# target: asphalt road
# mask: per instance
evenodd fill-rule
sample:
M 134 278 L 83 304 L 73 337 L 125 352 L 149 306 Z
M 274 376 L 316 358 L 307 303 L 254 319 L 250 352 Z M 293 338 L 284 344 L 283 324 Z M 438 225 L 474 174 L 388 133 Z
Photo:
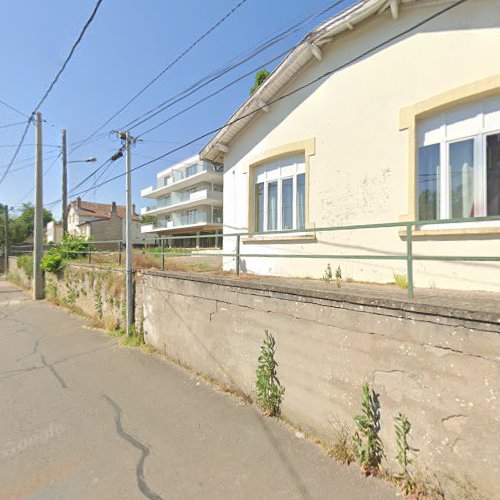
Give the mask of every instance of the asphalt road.
M 219 391 L 157 355 L 147 354 L 138 349 L 123 347 L 100 331 L 87 328 L 83 320 L 45 302 L 34 303 L 28 295 L 4 281 L 0 283 L 0 499 L 34 498 L 39 499 L 127 499 L 131 498 L 170 499 L 363 499 L 378 500 L 396 498 L 395 491 L 382 481 L 362 478 L 356 468 L 338 465 L 313 444 L 301 438 L 280 422 L 261 416 L 255 408 Z

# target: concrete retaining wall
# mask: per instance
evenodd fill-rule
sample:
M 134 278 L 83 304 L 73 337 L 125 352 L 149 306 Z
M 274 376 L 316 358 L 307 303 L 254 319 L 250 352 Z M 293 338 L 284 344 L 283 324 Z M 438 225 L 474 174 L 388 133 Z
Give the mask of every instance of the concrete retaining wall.
M 95 324 L 101 325 L 111 330 L 123 327 L 125 315 L 125 273 L 120 269 L 101 269 L 93 265 L 81 264 L 68 264 L 62 271 L 56 274 L 45 272 L 45 295 L 47 299 L 81 313 L 94 320 Z M 17 284 L 27 289 L 31 288 L 31 280 L 17 263 L 17 257 L 10 257 L 9 262 L 9 278 Z M 138 326 L 142 326 L 142 318 L 140 314 L 136 318 Z M 139 295 L 137 295 L 137 304 L 141 304 Z M 142 311 L 142 307 L 138 307 L 138 311 Z
M 180 273 L 142 272 L 137 284 L 143 297 L 145 341 L 203 373 L 248 394 L 253 394 L 257 359 L 265 328 L 276 336 L 278 375 L 286 389 L 282 413 L 301 427 L 327 439 L 333 439 L 333 422 L 343 422 L 352 427 L 354 415 L 360 412 L 361 386 L 367 380 L 380 395 L 382 422 L 381 435 L 390 468 L 395 465 L 394 416 L 402 410 L 412 422 L 411 444 L 420 450 L 417 459 L 418 466 L 438 474 L 450 497 L 457 498 L 470 481 L 494 497 L 500 486 L 500 406 L 498 398 L 500 375 L 500 333 L 498 324 L 446 317 L 430 313 L 399 310 L 394 304 L 372 306 L 340 301 L 338 295 L 308 296 L 299 290 L 260 289 L 254 282 L 201 277 Z

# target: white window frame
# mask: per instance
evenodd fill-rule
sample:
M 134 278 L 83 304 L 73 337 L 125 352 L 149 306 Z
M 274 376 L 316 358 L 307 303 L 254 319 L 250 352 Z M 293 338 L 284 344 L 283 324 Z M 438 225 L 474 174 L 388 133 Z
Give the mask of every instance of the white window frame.
M 487 156 L 486 152 L 487 144 L 486 140 L 488 136 L 500 134 L 500 127 L 485 127 L 485 116 L 484 107 L 489 102 L 500 101 L 500 96 L 492 99 L 487 99 L 475 106 L 483 106 L 475 116 L 471 111 L 470 118 L 466 116 L 465 120 L 472 118 L 478 120 L 472 127 L 476 126 L 479 128 L 474 132 L 468 134 L 464 133 L 460 134 L 453 133 L 448 136 L 448 127 L 452 127 L 461 121 L 446 123 L 446 115 L 442 114 L 442 123 L 428 130 L 432 138 L 428 141 L 419 137 L 417 144 L 417 154 L 421 147 L 439 144 L 440 148 L 440 174 L 437 213 L 438 220 L 451 218 L 450 152 L 450 144 L 461 142 L 472 139 L 474 143 L 473 151 L 474 159 L 474 217 L 482 217 L 487 215 Z M 442 224 L 424 224 L 420 226 L 421 230 L 485 227 L 500 227 L 500 221 L 480 221 L 474 222 Z M 417 163 L 417 179 L 416 189 L 418 194 L 418 160 Z M 459 111 L 467 106 L 455 108 L 451 111 Z M 439 117 L 433 117 L 432 120 L 437 121 Z
M 257 167 L 254 188 L 254 213 L 257 214 L 258 207 L 257 192 L 257 185 L 262 183 L 264 185 L 263 232 L 272 234 L 275 231 L 297 230 L 297 176 L 305 173 L 305 161 L 303 155 L 294 155 L 289 157 Z M 292 202 L 292 228 L 283 229 L 282 198 L 282 181 L 288 179 L 293 179 L 292 193 L 293 197 Z M 269 184 L 277 181 L 277 226 L 276 230 L 268 230 L 268 218 L 269 192 L 268 190 Z M 271 167 L 274 163 L 277 167 L 265 171 L 264 175 L 265 179 L 259 180 L 260 175 L 258 171 Z M 254 230 L 258 232 L 258 221 L 256 216 Z M 290 162 L 291 159 L 303 158 L 300 162 Z M 293 169 L 293 174 L 289 171 Z M 285 169 L 285 173 L 281 172 Z

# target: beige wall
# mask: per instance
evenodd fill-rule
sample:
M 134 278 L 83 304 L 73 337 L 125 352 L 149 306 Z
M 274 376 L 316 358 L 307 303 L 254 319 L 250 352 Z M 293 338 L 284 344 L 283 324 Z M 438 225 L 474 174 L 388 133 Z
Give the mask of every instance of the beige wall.
M 226 232 L 254 230 L 248 227 L 249 168 L 256 158 L 261 159 L 266 153 L 289 143 L 315 139 L 315 153 L 309 161 L 309 218 L 311 225 L 318 227 L 360 223 L 393 222 L 407 216 L 409 203 L 408 191 L 410 166 L 408 130 L 400 130 L 400 113 L 401 109 L 466 84 L 500 74 L 500 59 L 492 55 L 500 51 L 500 13 L 497 0 L 479 0 L 465 3 L 401 39 L 322 81 L 271 106 L 270 113 L 263 113 L 230 144 L 231 149 L 225 158 L 224 223 Z M 288 92 L 345 62 L 443 8 L 443 3 L 438 6 L 415 6 L 403 9 L 399 19 L 395 21 L 387 13 L 336 39 L 325 51 L 322 62 L 314 60 L 284 92 Z M 305 241 L 286 244 L 243 244 L 242 253 L 276 254 L 280 253 L 355 254 L 374 253 L 386 255 L 404 254 L 406 242 L 398 236 L 398 228 L 367 231 L 317 234 L 317 244 Z M 500 291 L 500 263 L 461 263 L 415 262 L 415 285 Z M 413 244 L 415 254 L 476 255 L 498 255 L 500 234 L 477 237 L 473 236 L 420 239 Z M 242 269 L 258 273 L 321 277 L 329 260 L 245 258 Z M 396 261 L 347 261 L 330 259 L 333 268 L 341 264 L 344 277 L 380 282 L 393 281 L 393 272 L 405 272 L 405 263 Z M 225 238 L 225 252 L 234 251 L 234 238 Z M 226 257 L 225 268 L 234 267 L 234 260 Z
M 236 280 L 145 271 L 137 274 L 137 288 L 142 300 L 145 340 L 171 357 L 190 366 L 196 371 L 241 392 L 255 396 L 255 371 L 265 328 L 275 335 L 279 378 L 285 389 L 282 411 L 283 415 L 302 428 L 331 441 L 334 437 L 333 423 L 344 423 L 353 428 L 353 417 L 360 412 L 362 384 L 367 380 L 379 395 L 381 407 L 381 437 L 389 470 L 397 471 L 393 418 L 401 410 L 412 422 L 411 445 L 418 449 L 415 466 L 438 475 L 449 499 L 466 498 L 457 489 L 457 481 L 470 481 L 495 499 L 500 485 L 500 443 L 497 437 L 500 432 L 498 390 L 500 345 L 497 324 L 453 318 L 429 305 L 417 312 L 404 311 L 391 301 L 379 301 L 377 307 L 357 304 L 353 296 L 348 301 L 338 293 L 324 291 L 313 294 L 308 289 L 298 290 L 286 285 L 274 287 L 268 283 L 260 289 L 256 280 Z

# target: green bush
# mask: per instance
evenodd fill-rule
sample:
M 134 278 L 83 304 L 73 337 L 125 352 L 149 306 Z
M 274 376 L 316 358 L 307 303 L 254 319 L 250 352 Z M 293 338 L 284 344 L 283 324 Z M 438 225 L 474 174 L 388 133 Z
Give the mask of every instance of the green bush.
M 46 271 L 54 273 L 60 270 L 64 265 L 64 260 L 62 255 L 60 251 L 57 247 L 53 247 L 44 256 L 41 261 L 41 267 Z
M 33 275 L 33 259 L 32 255 L 22 255 L 17 258 L 17 266 L 18 268 L 23 270 L 26 275 L 31 279 Z
M 66 234 L 61 243 L 51 248 L 44 256 L 41 262 L 41 267 L 46 271 L 55 273 L 63 268 L 67 260 L 74 260 L 81 256 L 89 249 L 90 245 L 83 235 L 77 235 L 75 236 Z
M 280 407 L 285 390 L 280 383 L 277 377 L 277 363 L 275 359 L 275 341 L 273 336 L 265 329 L 265 337 L 261 346 L 261 354 L 258 359 L 258 367 L 256 371 L 257 402 L 266 415 L 272 416 L 276 416 L 280 414 Z

